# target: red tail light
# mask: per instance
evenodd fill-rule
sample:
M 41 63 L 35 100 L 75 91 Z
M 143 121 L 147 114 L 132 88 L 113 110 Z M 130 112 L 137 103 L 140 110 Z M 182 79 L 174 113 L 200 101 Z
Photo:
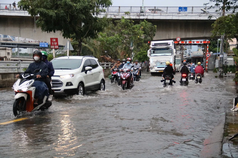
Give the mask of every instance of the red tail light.
M 182 77 L 186 77 L 188 75 L 186 74 L 182 74 Z

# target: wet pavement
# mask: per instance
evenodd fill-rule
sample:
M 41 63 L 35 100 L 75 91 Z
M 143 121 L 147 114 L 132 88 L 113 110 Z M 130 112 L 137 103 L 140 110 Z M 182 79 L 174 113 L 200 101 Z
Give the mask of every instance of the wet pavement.
M 152 76 L 148 73 L 143 73 L 140 81 L 136 83 L 132 90 L 123 90 L 115 84 L 111 84 L 108 78 L 106 82 L 106 91 L 101 91 L 93 93 L 89 93 L 85 96 L 80 96 L 76 95 L 64 98 L 57 99 L 53 99 L 53 104 L 48 111 L 23 114 L 18 121 L 12 114 L 12 108 L 14 93 L 11 89 L 0 89 L 0 157 L 54 157 L 117 158 L 153 158 L 157 157 L 166 158 L 181 157 L 185 158 L 202 157 L 205 147 L 214 143 L 209 139 L 216 128 L 225 118 L 227 113 L 232 106 L 232 100 L 236 95 L 232 76 L 221 79 L 215 78 L 215 74 L 211 73 L 206 74 L 202 84 L 196 84 L 191 80 L 188 86 L 180 86 L 178 83 L 180 75 L 177 73 L 174 78 L 177 82 L 174 86 L 164 87 L 162 85 L 160 76 Z M 225 151 L 221 157 L 231 157 L 228 148 Z M 231 148 L 235 150 L 235 146 L 231 145 Z M 219 154 L 219 149 L 217 149 L 216 154 Z

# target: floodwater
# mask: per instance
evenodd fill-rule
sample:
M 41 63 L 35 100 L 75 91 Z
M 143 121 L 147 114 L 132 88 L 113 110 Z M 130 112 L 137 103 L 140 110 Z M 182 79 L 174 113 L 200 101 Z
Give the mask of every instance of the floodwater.
M 234 84 L 231 77 L 227 77 L 222 79 L 216 78 L 214 74 L 211 72 L 204 75 L 202 84 L 196 84 L 191 80 L 188 86 L 180 86 L 178 82 L 180 75 L 178 72 L 175 76 L 176 83 L 172 86 L 167 87 L 163 87 L 161 81 L 161 76 L 152 76 L 148 73 L 142 73 L 142 77 L 140 81 L 135 83 L 133 89 L 123 91 L 119 86 L 110 83 L 109 79 L 106 79 L 106 91 L 101 91 L 87 94 L 86 96 L 80 96 L 76 95 L 64 98 L 57 99 L 53 99 L 53 104 L 48 111 L 23 114 L 19 119 L 25 119 L 20 121 L 11 123 L 15 118 L 12 113 L 12 108 L 14 93 L 11 89 L 0 89 L 0 123 L 5 123 L 0 125 L 0 157 L 56 157 L 109 158 L 156 158 L 154 157 L 166 158 L 181 157 L 186 158 L 199 157 L 204 146 L 204 142 L 225 115 L 226 110 L 232 108 L 232 100 L 235 95 Z

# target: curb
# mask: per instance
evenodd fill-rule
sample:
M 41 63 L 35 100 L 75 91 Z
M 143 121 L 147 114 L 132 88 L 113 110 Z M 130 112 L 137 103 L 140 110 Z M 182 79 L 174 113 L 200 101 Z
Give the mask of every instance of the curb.
M 225 122 L 226 115 L 224 115 L 223 114 L 222 119 L 219 124 L 215 127 L 210 135 L 207 139 L 205 139 L 203 144 L 204 144 L 203 148 L 201 152 L 200 157 L 205 158 L 214 158 L 221 157 L 222 151 L 222 147 L 223 137 Z

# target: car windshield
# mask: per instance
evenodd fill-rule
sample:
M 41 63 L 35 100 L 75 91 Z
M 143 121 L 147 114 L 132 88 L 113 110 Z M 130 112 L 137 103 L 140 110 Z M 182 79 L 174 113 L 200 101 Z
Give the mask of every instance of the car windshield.
M 172 49 L 170 48 L 153 48 L 151 51 L 151 56 L 171 56 L 172 54 Z
M 53 65 L 54 69 L 60 69 L 64 70 L 63 69 L 67 70 L 76 69 L 80 67 L 82 62 L 82 59 L 55 59 L 51 61 Z

